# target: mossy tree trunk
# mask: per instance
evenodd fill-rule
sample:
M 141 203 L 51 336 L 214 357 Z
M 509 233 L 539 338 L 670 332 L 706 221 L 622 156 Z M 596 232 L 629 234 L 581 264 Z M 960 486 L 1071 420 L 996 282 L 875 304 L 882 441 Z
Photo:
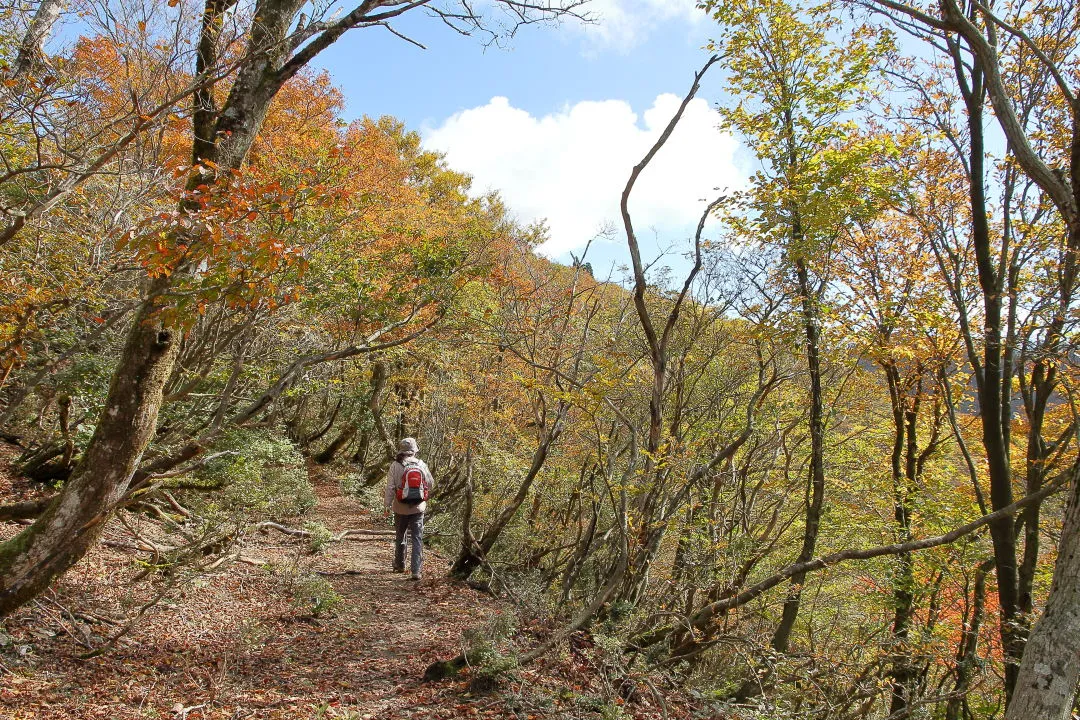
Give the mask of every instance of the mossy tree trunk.
M 147 302 L 129 335 L 111 385 L 107 404 L 85 453 L 58 497 L 35 522 L 18 535 L 0 546 L 0 616 L 6 615 L 43 591 L 55 579 L 78 561 L 95 543 L 116 503 L 127 491 L 143 452 L 154 432 L 164 384 L 171 370 L 179 344 L 176 333 L 155 321 L 152 303 Z

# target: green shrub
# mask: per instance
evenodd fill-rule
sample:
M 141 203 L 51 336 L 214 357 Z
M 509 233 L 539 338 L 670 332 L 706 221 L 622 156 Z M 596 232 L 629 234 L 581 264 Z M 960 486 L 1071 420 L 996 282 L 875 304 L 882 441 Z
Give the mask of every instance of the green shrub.
M 588 693 L 584 693 L 579 695 L 574 696 L 574 704 L 581 710 L 588 713 L 599 715 L 602 720 L 621 720 L 628 717 L 624 710 L 618 705 L 611 700 L 595 694 Z
M 315 618 L 336 609 L 344 599 L 336 591 L 331 583 L 324 578 L 314 574 L 305 574 L 295 580 L 292 589 L 292 604 L 295 609 L 306 612 Z
M 471 689 L 478 691 L 488 691 L 494 689 L 502 678 L 514 672 L 518 666 L 516 655 L 502 653 L 498 647 L 516 632 L 515 617 L 511 614 L 502 614 L 497 616 L 485 626 L 468 630 L 464 634 L 467 661 L 471 667 Z
M 360 494 L 364 487 L 364 479 L 362 474 L 354 473 L 348 473 L 342 475 L 339 480 L 339 486 L 342 494 L 356 496 Z
M 289 441 L 264 430 L 257 431 L 237 429 L 224 434 L 209 452 L 228 452 L 232 454 L 212 460 L 197 470 L 192 477 L 178 479 L 177 486 L 199 488 L 193 494 L 200 515 L 208 517 L 218 516 L 258 518 L 282 518 L 301 514 L 315 505 L 316 497 L 309 481 L 303 457 Z
M 360 505 L 370 510 L 378 512 L 383 508 L 385 487 L 384 478 L 373 484 L 365 484 L 365 478 L 359 474 L 350 474 L 342 478 L 339 483 L 343 493 L 356 498 Z
M 324 524 L 317 522 L 308 522 L 304 524 L 303 529 L 309 533 L 308 543 L 309 551 L 313 554 L 320 552 L 330 545 L 333 539 L 333 534 Z

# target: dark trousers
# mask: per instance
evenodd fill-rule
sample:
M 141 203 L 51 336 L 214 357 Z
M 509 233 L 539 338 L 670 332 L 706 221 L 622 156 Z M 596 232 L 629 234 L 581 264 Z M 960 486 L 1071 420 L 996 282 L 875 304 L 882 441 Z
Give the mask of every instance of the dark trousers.
M 404 570 L 404 564 L 407 540 L 411 540 L 412 547 L 411 560 L 411 573 L 417 576 L 421 574 L 422 554 L 422 545 L 424 518 L 424 513 L 419 513 L 404 515 L 395 513 L 395 528 L 396 536 L 394 562 L 394 570 Z

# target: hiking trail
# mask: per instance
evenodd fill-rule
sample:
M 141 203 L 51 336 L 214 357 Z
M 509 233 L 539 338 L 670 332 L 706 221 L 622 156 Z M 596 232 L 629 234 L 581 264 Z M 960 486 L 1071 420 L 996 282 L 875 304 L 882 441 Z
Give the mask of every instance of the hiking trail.
M 479 710 L 462 712 L 452 694 L 461 690 L 454 683 L 426 684 L 420 680 L 427 665 L 459 654 L 462 631 L 488 623 L 500 609 L 500 602 L 445 578 L 446 559 L 425 550 L 425 579 L 417 583 L 390 572 L 393 544 L 390 538 L 373 536 L 334 542 L 315 555 L 306 555 L 305 543 L 272 532 L 251 535 L 243 554 L 269 562 L 270 569 L 237 563 L 187 585 L 180 593 L 151 608 L 111 652 L 87 661 L 78 657 L 88 649 L 78 641 L 111 634 L 110 628 L 92 627 L 93 619 L 130 615 L 152 594 L 146 583 L 130 584 L 132 556 L 103 545 L 65 576 L 58 589 L 0 625 L 0 718 L 15 720 L 161 717 L 194 720 L 205 718 L 437 718 L 475 716 Z M 364 508 L 319 467 L 310 472 L 319 503 L 295 523 L 322 522 L 334 535 L 348 529 L 389 529 L 391 523 Z M 343 601 L 325 616 L 313 617 L 292 607 L 281 575 L 298 558 L 299 566 L 328 580 Z M 120 528 L 111 528 L 105 537 L 121 537 Z

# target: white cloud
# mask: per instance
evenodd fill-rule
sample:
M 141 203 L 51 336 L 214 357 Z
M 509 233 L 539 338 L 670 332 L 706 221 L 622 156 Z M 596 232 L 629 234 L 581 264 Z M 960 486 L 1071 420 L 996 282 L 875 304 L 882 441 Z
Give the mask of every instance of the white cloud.
M 595 45 L 597 49 L 614 49 L 626 52 L 642 42 L 654 30 L 663 23 L 673 20 L 682 20 L 691 24 L 705 19 L 704 13 L 696 8 L 696 0 L 590 0 L 585 10 L 595 22 L 579 25 L 580 30 L 591 44 Z
M 627 102 L 619 100 L 581 102 L 540 118 L 513 106 L 506 97 L 495 97 L 488 104 L 456 113 L 439 127 L 425 131 L 425 146 L 445 153 L 450 166 L 473 175 L 475 191 L 497 190 L 522 221 L 547 219 L 551 238 L 541 250 L 552 257 L 583 246 L 607 224 L 621 227 L 619 209 L 620 195 L 631 170 L 657 138 L 679 105 L 680 98 L 664 93 L 639 117 Z M 672 137 L 640 178 L 631 197 L 631 211 L 637 232 L 646 233 L 651 226 L 661 233 L 680 233 L 668 239 L 677 242 L 697 221 L 706 200 L 717 195 L 716 187 L 734 189 L 745 183 L 733 160 L 738 141 L 717 129 L 716 117 L 704 100 L 694 99 Z

